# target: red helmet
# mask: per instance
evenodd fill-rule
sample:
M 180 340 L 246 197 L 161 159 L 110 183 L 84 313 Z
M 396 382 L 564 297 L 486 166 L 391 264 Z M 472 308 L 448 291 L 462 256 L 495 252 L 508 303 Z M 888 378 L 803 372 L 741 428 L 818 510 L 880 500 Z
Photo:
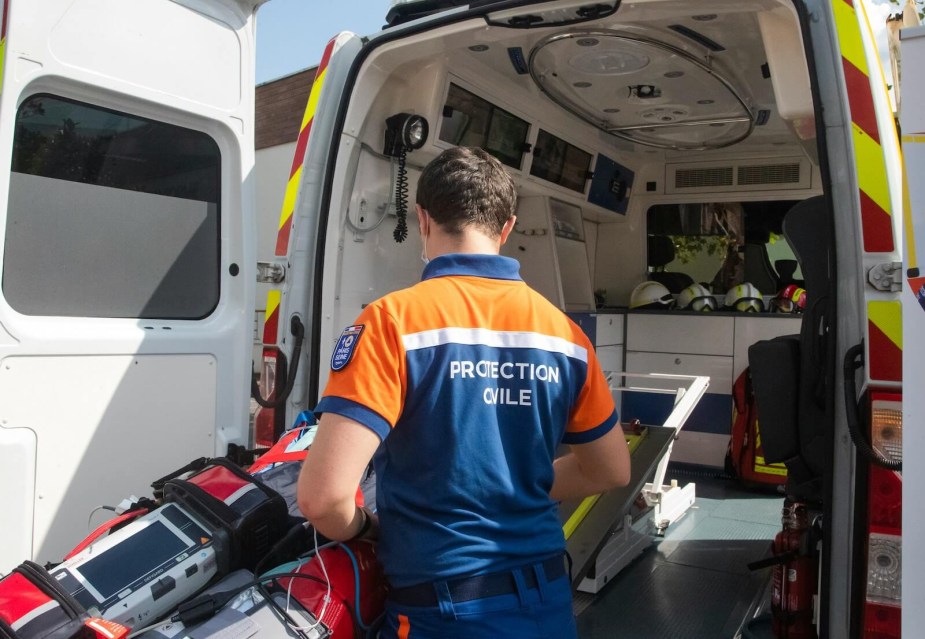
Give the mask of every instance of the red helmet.
M 780 291 L 773 301 L 774 311 L 786 313 L 800 313 L 805 309 L 806 299 L 806 290 L 794 284 L 790 284 Z

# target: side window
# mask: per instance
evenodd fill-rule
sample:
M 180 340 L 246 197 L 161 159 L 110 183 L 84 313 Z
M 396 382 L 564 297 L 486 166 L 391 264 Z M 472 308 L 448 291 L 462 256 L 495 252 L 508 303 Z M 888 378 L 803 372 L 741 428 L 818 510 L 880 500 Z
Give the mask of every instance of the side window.
M 221 156 L 217 143 L 205 133 L 46 94 L 25 99 L 17 113 L 12 159 L 2 275 L 2 293 L 12 308 L 25 315 L 134 318 L 199 319 L 210 314 L 219 301 Z
M 723 294 L 735 285 L 748 282 L 756 286 L 764 296 L 772 296 L 789 284 L 802 284 L 802 275 L 794 253 L 782 233 L 783 216 L 797 203 L 793 201 L 768 202 L 722 202 L 654 205 L 647 211 L 647 232 L 649 239 L 648 269 L 650 273 L 660 271 L 679 274 L 678 281 L 692 280 L 702 284 L 713 294 Z

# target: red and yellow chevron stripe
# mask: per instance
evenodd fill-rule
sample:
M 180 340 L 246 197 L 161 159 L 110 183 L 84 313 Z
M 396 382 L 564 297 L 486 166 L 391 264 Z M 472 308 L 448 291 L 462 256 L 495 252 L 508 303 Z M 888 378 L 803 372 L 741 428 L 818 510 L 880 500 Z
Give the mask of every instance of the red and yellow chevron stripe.
M 281 298 L 281 292 L 278 290 L 269 290 L 267 296 L 267 300 L 264 321 L 263 344 L 276 345 L 278 338 L 279 314 L 279 310 Z
M 302 173 L 303 162 L 319 97 L 325 78 L 328 64 L 336 41 L 332 39 L 326 47 L 314 79 L 302 121 L 281 211 L 275 255 L 281 257 L 287 254 L 295 206 L 295 202 Z
M 3 0 L 2 15 L 2 20 L 0 20 L 0 91 L 2 91 L 3 72 L 5 60 L 5 52 L 7 40 L 8 18 L 9 0 Z
M 303 115 L 280 216 L 277 240 L 274 253 L 279 257 L 286 257 L 288 250 L 297 195 L 303 169 L 303 162 L 320 93 L 326 74 L 327 67 L 333 52 L 336 38 L 327 44 L 315 75 L 307 104 Z M 279 310 L 282 294 L 277 290 L 268 291 L 264 323 L 263 344 L 271 346 L 278 344 Z
M 868 326 L 868 367 L 870 379 L 889 382 L 902 382 L 902 316 L 901 303 L 898 299 L 892 301 L 870 301 L 867 306 Z
M 868 63 L 865 53 L 858 10 L 863 11 L 863 7 L 856 8 L 853 0 L 832 0 L 833 12 L 838 33 L 853 130 L 854 153 L 860 200 L 864 252 L 892 252 L 895 248 L 892 223 L 892 208 L 890 200 L 885 159 L 881 145 L 881 132 L 877 121 Z

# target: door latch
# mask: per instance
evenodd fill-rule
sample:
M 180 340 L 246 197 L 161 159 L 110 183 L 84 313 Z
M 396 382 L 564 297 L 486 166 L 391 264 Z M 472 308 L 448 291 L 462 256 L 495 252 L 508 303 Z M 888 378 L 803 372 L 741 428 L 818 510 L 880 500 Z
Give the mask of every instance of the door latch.
M 876 289 L 882 291 L 898 292 L 902 290 L 902 262 L 892 262 L 874 265 L 868 272 L 868 282 Z
M 284 265 L 276 262 L 265 262 L 259 261 L 257 264 L 257 283 L 270 283 L 277 284 L 285 281 L 286 269 Z

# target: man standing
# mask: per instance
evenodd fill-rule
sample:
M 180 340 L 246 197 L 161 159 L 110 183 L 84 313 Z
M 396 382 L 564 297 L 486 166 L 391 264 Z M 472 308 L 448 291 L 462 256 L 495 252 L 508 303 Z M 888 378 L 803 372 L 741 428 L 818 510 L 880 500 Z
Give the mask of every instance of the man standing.
M 379 557 L 391 585 L 384 636 L 414 639 L 465 637 L 575 637 L 570 582 L 563 563 L 564 538 L 555 502 L 598 493 L 629 482 L 629 455 L 608 386 L 589 341 L 573 322 L 520 279 L 518 262 L 498 254 L 515 225 L 516 192 L 513 181 L 500 162 L 482 150 L 459 147 L 444 152 L 424 168 L 418 184 L 416 209 L 426 266 L 420 283 L 372 302 L 339 338 L 332 357 L 329 383 L 315 412 L 321 416 L 318 431 L 299 478 L 299 506 L 318 531 L 331 539 L 379 538 Z M 356 485 L 371 457 L 377 474 L 377 514 L 355 507 Z M 558 444 L 571 444 L 571 452 L 555 460 Z

